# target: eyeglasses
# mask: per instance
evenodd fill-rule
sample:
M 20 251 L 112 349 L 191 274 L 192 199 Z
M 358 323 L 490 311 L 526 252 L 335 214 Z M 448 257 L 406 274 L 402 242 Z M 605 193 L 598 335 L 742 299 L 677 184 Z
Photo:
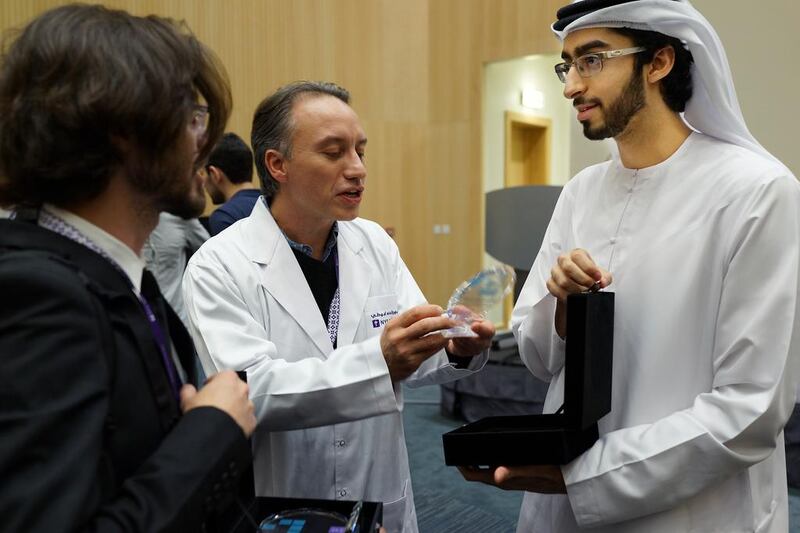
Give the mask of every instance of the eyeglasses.
M 207 129 L 209 121 L 209 113 L 208 106 L 196 104 L 193 107 L 189 126 L 195 133 L 200 134 L 204 133 Z
M 647 48 L 643 46 L 634 47 L 614 50 L 591 53 L 578 57 L 574 62 L 570 63 L 565 62 L 555 65 L 554 70 L 559 79 L 562 83 L 566 83 L 567 78 L 569 71 L 574 64 L 576 66 L 578 74 L 583 78 L 587 78 L 593 76 L 602 71 L 604 59 L 610 59 L 638 53 L 646 50 Z

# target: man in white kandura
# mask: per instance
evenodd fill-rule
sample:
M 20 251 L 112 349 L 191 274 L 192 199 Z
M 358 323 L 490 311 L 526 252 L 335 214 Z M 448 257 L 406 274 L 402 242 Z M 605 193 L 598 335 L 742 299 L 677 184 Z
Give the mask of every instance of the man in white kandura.
M 357 217 L 364 190 L 366 136 L 345 90 L 331 83 L 299 82 L 281 88 L 261 103 L 254 115 L 252 145 L 264 195 L 250 215 L 209 240 L 191 259 L 183 283 L 192 332 L 206 371 L 219 367 L 246 371 L 259 424 L 253 438 L 257 495 L 377 501 L 384 502 L 384 525 L 389 532 L 415 533 L 417 528 L 402 421 L 402 383 L 414 386 L 444 382 L 468 375 L 483 366 L 495 327 L 481 319 L 471 327 L 478 337 L 449 340 L 433 332 L 453 325 L 438 306 L 428 304 L 400 256 L 396 244 L 379 225 Z
M 560 9 L 553 30 L 563 42 L 563 63 L 555 67 L 589 139 L 614 138 L 618 151 L 611 160 L 585 169 L 566 185 L 513 315 L 513 325 L 526 366 L 537 376 L 551 382 L 544 410 L 552 413 L 563 401 L 566 294 L 584 291 L 596 283 L 616 293 L 612 411 L 599 422 L 601 438 L 583 454 L 565 466 L 500 467 L 489 471 L 463 470 L 466 478 L 526 491 L 517 532 L 572 532 L 588 526 L 603 532 L 787 532 L 787 492 L 782 429 L 793 409 L 797 368 L 797 316 L 800 257 L 800 188 L 791 172 L 764 149 L 747 131 L 735 94 L 726 55 L 712 26 L 685 0 L 583 0 Z

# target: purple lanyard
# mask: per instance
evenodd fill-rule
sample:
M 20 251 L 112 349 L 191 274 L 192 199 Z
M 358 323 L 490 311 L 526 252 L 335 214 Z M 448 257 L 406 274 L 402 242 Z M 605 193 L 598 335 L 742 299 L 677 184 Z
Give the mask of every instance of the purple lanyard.
M 178 375 L 176 367 L 171 357 L 167 344 L 165 334 L 154 313 L 150 305 L 142 294 L 136 292 L 132 284 L 130 284 L 131 290 L 135 293 L 146 316 L 155 342 L 158 348 L 165 366 L 172 391 L 178 405 L 180 405 L 180 389 L 182 384 Z
M 180 390 L 181 382 L 167 346 L 166 337 L 151 307 L 142 294 L 136 290 L 131 280 L 121 267 L 102 249 L 76 228 L 59 217 L 43 209 L 39 215 L 39 225 L 70 239 L 88 248 L 102 256 L 116 268 L 127 282 L 130 289 L 136 296 L 146 316 L 155 342 L 161 355 L 168 377 L 173 396 L 180 406 Z M 145 271 L 145 275 L 152 277 L 153 276 Z

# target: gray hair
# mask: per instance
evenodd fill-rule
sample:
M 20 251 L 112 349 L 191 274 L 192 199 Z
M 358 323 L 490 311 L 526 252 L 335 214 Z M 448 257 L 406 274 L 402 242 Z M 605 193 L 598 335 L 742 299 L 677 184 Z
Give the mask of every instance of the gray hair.
M 269 172 L 265 163 L 265 155 L 268 150 L 275 150 L 281 152 L 287 158 L 291 157 L 291 139 L 293 127 L 291 116 L 292 107 L 297 99 L 303 95 L 311 94 L 333 96 L 348 104 L 351 96 L 347 90 L 331 82 L 297 81 L 284 86 L 263 100 L 258 106 L 254 114 L 251 137 L 251 145 L 254 151 L 255 165 L 261 184 L 262 193 L 267 198 L 273 197 L 277 191 L 279 184 Z

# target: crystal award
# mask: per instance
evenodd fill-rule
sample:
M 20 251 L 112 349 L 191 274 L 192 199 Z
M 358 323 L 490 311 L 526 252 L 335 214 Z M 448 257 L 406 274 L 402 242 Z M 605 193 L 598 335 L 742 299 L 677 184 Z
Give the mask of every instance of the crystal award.
M 471 330 L 471 324 L 476 320 L 484 318 L 489 310 L 501 302 L 512 291 L 516 278 L 515 272 L 510 266 L 501 264 L 482 270 L 468 280 L 459 285 L 451 295 L 445 315 L 457 322 L 456 326 L 439 332 L 446 338 L 463 337 L 473 337 L 478 336 Z

